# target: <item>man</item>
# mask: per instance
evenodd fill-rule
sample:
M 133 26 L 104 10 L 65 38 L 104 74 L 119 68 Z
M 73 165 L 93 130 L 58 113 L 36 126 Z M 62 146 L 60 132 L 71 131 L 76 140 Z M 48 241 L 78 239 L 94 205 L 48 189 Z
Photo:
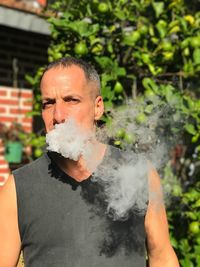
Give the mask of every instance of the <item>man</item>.
M 140 267 L 145 266 L 145 255 L 144 246 L 146 237 L 149 262 L 150 267 L 179 267 L 178 261 L 169 241 L 168 227 L 165 209 L 163 204 L 159 176 L 152 167 L 148 173 L 149 179 L 149 190 L 157 194 L 160 200 L 159 204 L 149 200 L 145 216 L 135 215 L 123 221 L 115 221 L 106 214 L 106 203 L 103 199 L 104 192 L 101 186 L 96 182 L 91 181 L 91 169 L 87 167 L 87 162 L 81 153 L 74 156 L 64 157 L 59 154 L 60 148 L 56 148 L 57 153 L 49 153 L 32 163 L 16 171 L 9 178 L 5 186 L 0 189 L 0 267 L 16 267 L 21 248 L 24 253 L 26 267 L 62 267 L 67 266 L 71 267 L 118 266 L 131 266 Z M 104 111 L 102 98 L 100 94 L 100 83 L 96 71 L 89 65 L 83 61 L 72 58 L 65 58 L 49 65 L 42 76 L 41 83 L 42 104 L 43 108 L 42 115 L 47 133 L 50 134 L 59 127 L 72 118 L 80 128 L 90 132 L 95 132 L 95 122 L 99 120 Z M 107 146 L 92 138 L 92 156 L 95 160 L 92 170 L 99 168 L 109 159 L 106 155 L 108 150 Z M 120 158 L 120 153 L 114 150 L 112 157 L 117 153 L 116 159 Z M 81 143 L 87 145 L 88 140 Z

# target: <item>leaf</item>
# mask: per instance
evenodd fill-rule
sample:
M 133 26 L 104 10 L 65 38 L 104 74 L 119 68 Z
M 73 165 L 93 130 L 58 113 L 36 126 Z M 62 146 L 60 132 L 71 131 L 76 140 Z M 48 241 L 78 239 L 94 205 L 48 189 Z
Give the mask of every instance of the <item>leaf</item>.
M 124 11 L 119 9 L 115 10 L 115 13 L 114 13 L 116 17 L 123 21 L 124 20 L 126 19 L 126 15 Z
M 118 69 L 117 67 L 115 71 L 117 76 L 125 76 L 126 74 L 126 69 L 122 67 L 118 67 Z
M 191 143 L 196 143 L 199 139 L 200 135 L 198 132 L 197 134 L 193 136 L 191 141 L 193 142 Z
M 113 80 L 113 77 L 112 76 L 105 73 L 103 73 L 101 77 L 101 79 L 102 87 L 106 87 L 106 86 L 108 82 Z
M 194 212 L 188 211 L 189 212 L 185 212 L 185 214 L 189 219 L 193 220 L 197 220 L 197 216 Z
M 156 29 L 158 30 L 160 37 L 160 38 L 164 38 L 166 36 L 167 30 L 167 23 L 163 20 L 159 20 L 157 24 L 156 25 Z
M 28 117 L 37 116 L 41 116 L 41 112 L 39 111 L 30 111 L 32 112 L 28 112 L 27 115 Z
M 193 135 L 197 134 L 196 133 L 196 130 L 193 124 L 186 124 L 184 127 L 187 132 Z
M 65 28 L 69 29 L 77 33 L 82 37 L 89 37 L 89 36 L 94 34 L 99 31 L 99 24 L 91 24 L 84 20 L 77 20 L 75 21 L 66 23 Z
M 155 2 L 153 3 L 152 4 L 153 8 L 155 12 L 157 18 L 163 13 L 164 9 L 164 3 L 162 2 Z
M 191 260 L 187 257 L 185 258 L 180 260 L 181 266 L 184 267 L 194 267 L 194 266 Z
M 176 239 L 174 237 L 170 237 L 171 245 L 175 248 L 179 247 L 178 246 L 178 243 Z
M 196 65 L 200 64 L 200 48 L 195 48 L 193 52 L 193 60 Z
M 108 57 L 95 57 L 96 62 L 102 67 L 102 69 L 106 70 L 104 69 L 108 68 L 113 65 L 113 60 Z
M 154 91 L 155 93 L 158 92 L 158 87 L 154 80 L 150 78 L 144 78 L 142 81 L 143 86 L 145 89 L 149 89 Z

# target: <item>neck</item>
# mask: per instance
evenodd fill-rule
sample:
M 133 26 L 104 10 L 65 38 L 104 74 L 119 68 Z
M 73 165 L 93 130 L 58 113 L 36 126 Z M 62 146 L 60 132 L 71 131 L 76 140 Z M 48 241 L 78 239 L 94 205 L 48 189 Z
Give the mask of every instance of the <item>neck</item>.
M 93 148 L 91 152 L 93 154 L 89 157 L 90 161 L 89 163 L 82 155 L 77 161 L 71 160 L 73 159 L 65 158 L 63 157 L 58 154 L 53 154 L 53 158 L 59 167 L 66 173 L 77 181 L 82 181 L 90 177 L 92 173 L 97 167 L 103 159 L 106 149 L 106 145 L 98 142 L 97 141 L 94 145 L 93 143 Z M 88 163 L 91 165 L 89 166 L 88 167 Z

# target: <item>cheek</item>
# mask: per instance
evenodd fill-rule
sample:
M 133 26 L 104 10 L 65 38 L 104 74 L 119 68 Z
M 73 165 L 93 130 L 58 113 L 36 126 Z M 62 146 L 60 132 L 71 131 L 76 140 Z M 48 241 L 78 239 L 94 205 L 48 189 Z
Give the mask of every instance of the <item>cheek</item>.
M 52 116 L 50 112 L 44 111 L 42 113 L 42 118 L 44 122 L 46 130 L 47 131 L 49 131 L 51 128 L 53 124 L 52 123 Z
M 81 108 L 76 110 L 75 114 L 74 114 L 77 120 L 82 123 L 89 125 L 94 124 L 95 115 L 94 110 L 94 105 L 89 105 L 91 106 L 87 106 L 83 109 Z

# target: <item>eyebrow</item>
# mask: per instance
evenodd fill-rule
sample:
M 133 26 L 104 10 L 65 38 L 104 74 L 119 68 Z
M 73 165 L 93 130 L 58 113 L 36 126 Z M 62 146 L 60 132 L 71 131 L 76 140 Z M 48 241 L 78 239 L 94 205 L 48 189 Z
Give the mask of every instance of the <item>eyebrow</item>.
M 54 98 L 44 97 L 46 98 L 43 98 L 40 100 L 45 101 L 52 101 L 56 99 Z
M 69 98 L 78 98 L 83 99 L 83 97 L 79 95 L 75 94 L 70 94 L 68 95 L 62 96 L 62 99 Z M 40 100 L 45 101 L 50 101 L 55 100 L 55 98 L 45 97 Z

